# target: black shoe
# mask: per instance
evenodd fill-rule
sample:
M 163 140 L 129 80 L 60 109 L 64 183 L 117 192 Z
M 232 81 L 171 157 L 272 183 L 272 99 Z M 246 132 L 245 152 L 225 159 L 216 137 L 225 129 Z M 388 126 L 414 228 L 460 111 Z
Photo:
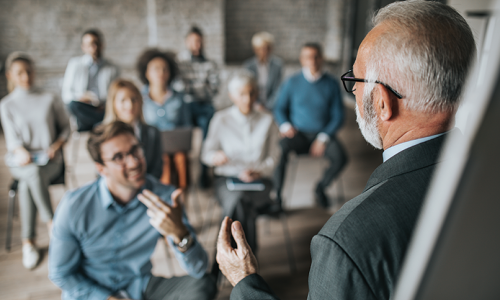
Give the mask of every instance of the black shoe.
M 272 216 L 278 216 L 283 210 L 280 203 L 272 203 L 258 210 L 258 213 Z
M 324 208 L 328 208 L 329 206 L 329 200 L 325 193 L 324 192 L 324 188 L 319 184 L 318 184 L 315 191 L 315 197 L 317 204 Z

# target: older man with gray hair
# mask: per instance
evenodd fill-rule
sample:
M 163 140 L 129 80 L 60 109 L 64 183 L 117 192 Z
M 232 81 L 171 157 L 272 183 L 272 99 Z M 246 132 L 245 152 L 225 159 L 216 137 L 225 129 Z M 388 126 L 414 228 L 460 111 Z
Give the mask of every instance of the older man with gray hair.
M 362 194 L 347 202 L 338 212 L 333 215 L 311 242 L 312 263 L 309 275 L 309 299 L 391 299 L 413 230 L 413 229 L 439 156 L 440 149 L 446 136 L 453 126 L 453 119 L 464 84 L 475 54 L 475 45 L 472 33 L 464 18 L 452 8 L 438 2 L 414 1 L 395 2 L 380 10 L 374 18 L 374 27 L 368 34 L 360 46 L 354 69 L 341 76 L 346 90 L 355 94 L 357 119 L 364 137 L 376 148 L 383 148 L 384 163 L 373 172 Z M 278 299 L 257 272 L 257 263 L 247 244 L 241 225 L 225 218 L 219 235 L 217 260 L 223 273 L 235 287 L 232 292 L 231 299 Z M 230 235 L 236 240 L 237 249 L 231 248 Z

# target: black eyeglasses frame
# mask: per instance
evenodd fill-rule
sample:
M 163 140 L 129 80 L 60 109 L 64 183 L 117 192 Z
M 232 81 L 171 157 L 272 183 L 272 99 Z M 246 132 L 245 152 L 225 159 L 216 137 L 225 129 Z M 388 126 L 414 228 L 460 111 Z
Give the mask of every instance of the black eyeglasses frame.
M 353 82 L 357 82 L 374 83 L 381 84 L 392 92 L 397 98 L 401 99 L 404 97 L 403 96 L 391 87 L 388 85 L 380 81 L 376 80 L 375 81 L 371 80 L 364 79 L 351 77 L 347 77 L 345 76 L 353 71 L 351 70 L 347 71 L 349 72 L 344 73 L 341 77 L 342 82 L 345 89 L 348 93 L 352 93 L 355 89 L 350 90 L 347 88 L 346 81 Z

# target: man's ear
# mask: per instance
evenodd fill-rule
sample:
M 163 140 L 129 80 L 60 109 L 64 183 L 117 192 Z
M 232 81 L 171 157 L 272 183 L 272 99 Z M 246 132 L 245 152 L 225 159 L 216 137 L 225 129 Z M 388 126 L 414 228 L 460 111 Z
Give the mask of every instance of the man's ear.
M 102 176 L 106 176 L 106 169 L 105 165 L 97 162 L 96 161 L 95 165 L 97 172 Z
M 394 96 L 386 87 L 381 84 L 378 84 L 375 89 L 374 105 L 376 106 L 376 110 L 378 113 L 381 121 L 388 121 L 396 115 L 397 111 L 397 101 L 394 101 Z

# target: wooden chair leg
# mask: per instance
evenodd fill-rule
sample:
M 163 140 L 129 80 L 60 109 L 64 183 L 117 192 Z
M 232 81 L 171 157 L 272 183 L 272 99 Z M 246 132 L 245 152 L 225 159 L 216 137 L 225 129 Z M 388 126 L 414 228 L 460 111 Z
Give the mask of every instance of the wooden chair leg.
M 163 168 L 162 175 L 160 179 L 160 182 L 163 184 L 171 184 L 172 182 L 171 166 L 171 162 L 169 154 L 164 154 L 162 155 L 163 163 Z
M 188 169 L 187 158 L 186 153 L 182 152 L 178 152 L 174 154 L 174 163 L 177 171 L 178 177 L 178 184 L 179 188 L 184 189 L 188 188 L 187 187 L 187 183 Z

